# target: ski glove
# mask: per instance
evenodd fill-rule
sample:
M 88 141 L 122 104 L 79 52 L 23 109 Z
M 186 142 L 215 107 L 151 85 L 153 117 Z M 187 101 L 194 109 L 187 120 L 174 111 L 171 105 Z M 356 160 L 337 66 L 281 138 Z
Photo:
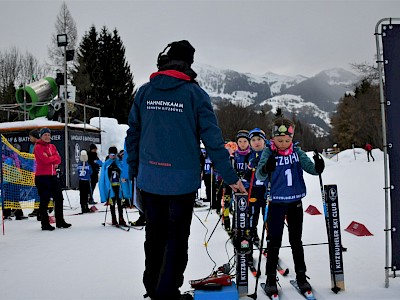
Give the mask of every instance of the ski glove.
M 258 164 L 260 160 L 260 155 L 256 154 L 256 156 L 252 159 L 249 161 L 249 168 L 254 169 L 252 168 L 257 168 Z
M 273 155 L 270 155 L 267 161 L 263 167 L 262 168 L 263 173 L 268 174 L 269 174 L 275 171 L 276 167 L 276 162 L 275 155 L 271 154 Z
M 253 173 L 253 169 L 249 168 L 245 168 L 247 169 L 245 170 L 243 178 L 248 181 L 251 181 L 252 173 Z
M 324 161 L 320 155 L 317 151 L 318 150 L 314 150 L 314 155 L 313 157 L 315 165 L 315 170 L 318 174 L 322 174 L 322 173 L 324 170 L 325 166 Z

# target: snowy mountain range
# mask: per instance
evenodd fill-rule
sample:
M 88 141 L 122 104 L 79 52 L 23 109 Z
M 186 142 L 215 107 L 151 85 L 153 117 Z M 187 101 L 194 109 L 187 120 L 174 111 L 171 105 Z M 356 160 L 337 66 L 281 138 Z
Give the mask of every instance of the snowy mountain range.
M 277 74 L 268 72 L 263 75 L 256 75 L 248 73 L 241 73 L 236 71 L 225 69 L 220 69 L 207 65 L 195 64 L 193 67 L 198 74 L 197 80 L 202 88 L 206 90 L 215 104 L 222 100 L 227 100 L 235 104 L 246 107 L 251 105 L 256 110 L 267 104 L 271 106 L 274 113 L 277 107 L 280 107 L 289 114 L 295 113 L 299 119 L 310 125 L 314 128 L 318 136 L 327 135 L 330 128 L 330 116 L 335 110 L 339 99 L 348 91 L 354 90 L 355 85 L 359 80 L 356 74 L 340 68 L 331 69 L 322 71 L 314 76 L 308 77 L 302 75 L 290 76 Z

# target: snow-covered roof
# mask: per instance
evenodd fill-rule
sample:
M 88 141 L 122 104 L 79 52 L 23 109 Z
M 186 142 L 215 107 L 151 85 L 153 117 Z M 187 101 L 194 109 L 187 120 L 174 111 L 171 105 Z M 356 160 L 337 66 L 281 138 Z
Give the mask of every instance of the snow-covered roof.
M 61 129 L 65 127 L 65 123 L 54 121 L 49 120 L 45 117 L 41 117 L 31 120 L 22 121 L 8 122 L 0 123 L 0 132 L 13 131 L 25 130 L 37 128 L 47 127 L 51 129 Z M 88 124 L 73 124 L 71 123 L 67 125 L 70 128 L 84 129 L 94 131 L 100 131 L 100 129 L 92 125 Z

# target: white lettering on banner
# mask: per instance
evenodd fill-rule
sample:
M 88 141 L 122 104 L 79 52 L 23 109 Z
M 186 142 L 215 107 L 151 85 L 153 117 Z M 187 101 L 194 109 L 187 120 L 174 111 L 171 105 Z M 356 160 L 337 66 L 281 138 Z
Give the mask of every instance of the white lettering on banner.
M 277 159 L 278 157 L 277 165 L 282 166 L 294 163 L 295 162 L 299 162 L 299 158 L 297 153 L 293 153 L 287 156 L 278 156 Z
M 25 142 L 29 141 L 29 137 L 18 137 L 18 142 Z
M 240 258 L 240 275 L 242 280 L 246 280 L 247 276 L 246 259 L 245 255 L 241 255 Z
M 61 135 L 52 135 L 51 138 L 51 140 L 54 140 L 52 141 L 57 140 L 61 140 Z
M 286 196 L 273 196 L 272 199 L 275 200 L 291 200 L 303 198 L 306 196 L 306 193 L 301 193 L 301 194 Z
M 71 141 L 89 141 L 93 143 L 100 143 L 100 141 L 98 137 L 87 136 L 77 135 L 71 135 Z
M 179 102 L 168 101 L 160 100 L 147 100 L 146 103 L 146 108 L 149 110 L 159 110 L 173 112 L 179 112 L 179 113 L 183 112 L 184 104 Z

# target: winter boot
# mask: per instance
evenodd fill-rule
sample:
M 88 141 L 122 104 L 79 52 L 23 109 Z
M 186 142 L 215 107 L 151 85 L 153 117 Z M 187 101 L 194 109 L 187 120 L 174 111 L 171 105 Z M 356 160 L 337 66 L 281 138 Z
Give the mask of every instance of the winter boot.
M 88 205 L 81 205 L 81 212 L 82 214 L 90 212 L 89 211 L 89 210 L 87 206 Z
M 122 226 L 127 227 L 127 225 L 123 217 L 121 215 L 119 218 L 119 225 Z
M 301 271 L 297 273 L 296 278 L 297 283 L 300 290 L 303 294 L 308 291 L 311 291 L 312 289 L 312 288 L 308 281 L 307 282 L 307 277 L 305 273 L 306 272 Z
M 54 227 L 49 224 L 43 224 L 41 229 L 44 231 L 52 231 L 56 228 Z
M 267 277 L 266 283 L 264 289 L 264 290 L 268 297 L 272 297 L 274 295 L 278 294 L 278 292 L 276 280 L 276 275 L 274 274 L 268 274 Z
M 188 293 L 185 293 L 180 296 L 180 300 L 192 300 L 194 299 L 192 295 Z

